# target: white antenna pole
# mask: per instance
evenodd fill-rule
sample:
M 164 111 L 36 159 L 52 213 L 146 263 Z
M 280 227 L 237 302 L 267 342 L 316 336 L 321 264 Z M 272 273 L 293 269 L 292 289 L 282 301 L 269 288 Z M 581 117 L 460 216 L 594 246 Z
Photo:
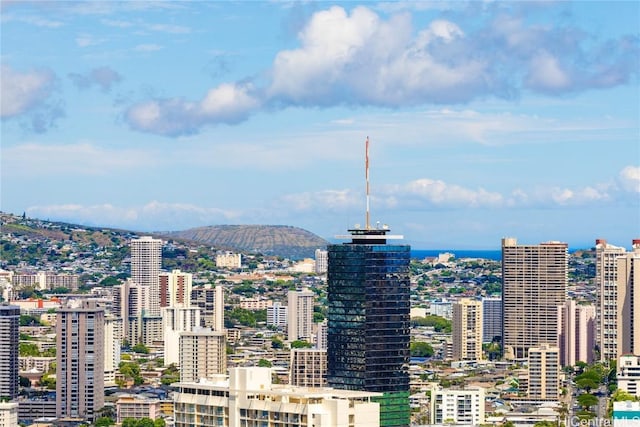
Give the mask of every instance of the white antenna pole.
M 370 222 L 369 199 L 369 194 L 370 196 L 369 189 L 369 138 L 368 135 L 366 139 L 365 150 L 365 166 L 366 188 L 366 212 L 365 229 L 368 230 L 370 229 Z

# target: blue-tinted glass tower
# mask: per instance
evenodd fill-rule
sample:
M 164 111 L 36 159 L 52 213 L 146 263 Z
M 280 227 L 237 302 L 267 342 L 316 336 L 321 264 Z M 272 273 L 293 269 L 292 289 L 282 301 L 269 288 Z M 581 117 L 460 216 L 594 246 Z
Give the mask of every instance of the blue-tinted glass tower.
M 329 386 L 340 389 L 372 391 L 384 393 L 380 401 L 380 426 L 409 426 L 410 420 L 408 367 L 410 355 L 410 283 L 409 276 L 410 246 L 387 244 L 387 240 L 400 237 L 386 235 L 387 229 L 350 230 L 351 242 L 328 246 L 328 337 L 327 346 Z

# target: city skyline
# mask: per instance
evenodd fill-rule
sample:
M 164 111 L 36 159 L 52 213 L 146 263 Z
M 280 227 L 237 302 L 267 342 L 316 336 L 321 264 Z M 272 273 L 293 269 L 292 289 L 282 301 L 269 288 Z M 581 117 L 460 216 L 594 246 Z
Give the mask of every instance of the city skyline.
M 387 225 L 415 249 L 499 249 L 503 236 L 534 244 L 555 239 L 573 248 L 592 247 L 596 237 L 627 248 L 640 233 L 640 56 L 637 2 L 515 2 L 92 2 L 88 2 L 2 3 L 2 173 L 0 210 L 36 218 L 148 232 L 225 224 L 280 224 L 302 227 L 328 240 L 365 221 L 364 141 L 370 139 L 371 221 Z

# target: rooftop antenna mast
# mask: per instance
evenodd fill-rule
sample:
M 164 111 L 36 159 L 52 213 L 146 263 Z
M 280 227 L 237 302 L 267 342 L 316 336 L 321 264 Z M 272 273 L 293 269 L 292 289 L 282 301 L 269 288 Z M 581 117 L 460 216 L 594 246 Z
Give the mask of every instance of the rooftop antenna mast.
M 366 189 L 366 211 L 365 226 L 365 230 L 370 230 L 370 216 L 369 203 L 370 203 L 369 199 L 370 195 L 369 188 L 369 138 L 368 135 L 366 139 L 365 150 L 365 167 Z

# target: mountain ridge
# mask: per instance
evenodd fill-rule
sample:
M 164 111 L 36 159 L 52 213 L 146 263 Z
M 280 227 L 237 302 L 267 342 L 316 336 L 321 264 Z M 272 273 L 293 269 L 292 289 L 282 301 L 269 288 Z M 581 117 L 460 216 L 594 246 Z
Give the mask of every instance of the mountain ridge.
M 314 257 L 315 249 L 325 249 L 329 242 L 309 231 L 298 227 L 286 225 L 247 225 L 233 224 L 231 225 L 217 225 L 196 227 L 184 230 L 158 233 L 164 236 L 184 239 L 247 252 L 258 252 L 264 255 L 282 256 L 287 258 L 296 259 Z

